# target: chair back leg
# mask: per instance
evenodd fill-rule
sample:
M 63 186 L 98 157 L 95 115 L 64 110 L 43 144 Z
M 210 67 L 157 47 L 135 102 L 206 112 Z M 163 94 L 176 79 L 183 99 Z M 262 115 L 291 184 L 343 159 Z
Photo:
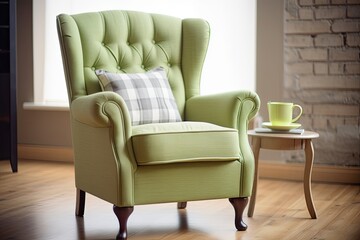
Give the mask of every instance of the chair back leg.
M 86 192 L 83 191 L 79 189 L 77 189 L 76 196 L 76 207 L 75 212 L 76 216 L 81 217 L 83 217 L 84 213 L 85 204 L 85 200 Z
M 180 209 L 185 209 L 187 205 L 187 202 L 178 202 L 177 204 L 177 208 Z

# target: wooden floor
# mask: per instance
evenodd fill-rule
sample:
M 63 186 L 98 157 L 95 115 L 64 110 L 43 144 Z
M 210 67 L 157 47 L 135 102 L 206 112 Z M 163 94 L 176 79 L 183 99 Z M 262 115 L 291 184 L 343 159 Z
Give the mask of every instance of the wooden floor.
M 318 219 L 312 220 L 307 212 L 301 183 L 260 179 L 258 190 L 257 204 L 253 218 L 244 217 L 249 229 L 245 232 L 236 232 L 234 225 L 234 213 L 231 205 L 226 199 L 209 201 L 189 202 L 187 209 L 178 211 L 175 204 L 161 204 L 142 206 L 136 206 L 134 212 L 130 217 L 128 225 L 130 240 L 140 239 L 211 240 L 220 239 L 229 240 L 252 239 L 339 239 L 343 240 L 360 239 L 360 185 L 313 184 L 313 195 L 318 214 Z M 24 160 L 19 162 L 19 173 L 12 174 L 8 161 L 0 161 L 0 239 L 40 240 L 114 239 L 118 229 L 117 219 L 112 211 L 112 205 L 87 194 L 87 202 L 84 218 L 75 218 L 74 213 L 74 205 L 75 195 L 73 165 L 69 163 L 60 163 Z

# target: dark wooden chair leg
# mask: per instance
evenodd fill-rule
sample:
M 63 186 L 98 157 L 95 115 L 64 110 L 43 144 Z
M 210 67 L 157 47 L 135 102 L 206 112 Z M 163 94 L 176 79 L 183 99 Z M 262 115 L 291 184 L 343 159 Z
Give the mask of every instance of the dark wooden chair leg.
M 229 200 L 232 205 L 233 205 L 235 212 L 235 225 L 238 231 L 244 231 L 247 229 L 247 225 L 243 222 L 243 212 L 248 202 L 248 198 L 247 197 L 245 198 L 230 198 Z
M 76 207 L 75 212 L 76 216 L 83 217 L 84 213 L 85 203 L 85 199 L 86 193 L 83 191 L 79 189 L 77 189 L 76 198 Z
M 177 208 L 180 209 L 185 209 L 187 205 L 187 202 L 178 202 L 177 204 Z
M 116 240 L 126 240 L 127 238 L 127 222 L 129 217 L 133 211 L 133 207 L 119 207 L 114 205 L 113 210 L 118 219 L 119 223 L 120 226 L 119 231 L 116 237 Z

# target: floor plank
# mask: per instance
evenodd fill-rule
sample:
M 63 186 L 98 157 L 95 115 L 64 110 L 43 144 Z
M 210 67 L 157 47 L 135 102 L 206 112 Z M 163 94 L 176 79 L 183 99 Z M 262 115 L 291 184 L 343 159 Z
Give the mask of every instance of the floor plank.
M 360 239 L 360 185 L 344 185 L 316 183 L 312 184 L 314 201 L 318 214 L 318 219 L 311 219 L 307 210 L 303 193 L 302 183 L 260 179 L 259 184 L 257 201 L 253 218 L 244 218 L 249 227 L 246 232 L 236 232 L 234 225 L 234 211 L 227 199 L 193 202 L 189 202 L 186 210 L 177 210 L 175 203 L 140 206 L 136 206 L 128 224 L 130 240 L 151 240 L 155 239 L 166 240 L 207 240 L 288 239 Z M 114 239 L 118 229 L 118 224 L 110 204 L 87 194 L 85 214 L 83 218 L 75 218 L 74 213 L 75 194 L 73 165 L 69 163 L 24 160 L 19 162 L 19 173 L 12 174 L 8 161 L 0 161 L 0 239 L 38 239 L 51 240 Z

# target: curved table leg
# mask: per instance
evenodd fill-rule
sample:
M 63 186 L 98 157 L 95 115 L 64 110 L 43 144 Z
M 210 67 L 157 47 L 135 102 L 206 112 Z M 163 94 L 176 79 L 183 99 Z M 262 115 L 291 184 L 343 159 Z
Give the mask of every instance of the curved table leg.
M 252 140 L 253 143 L 252 146 L 254 156 L 255 166 L 254 179 L 253 183 L 252 194 L 250 200 L 248 211 L 248 217 L 252 217 L 253 215 L 255 206 L 257 189 L 257 183 L 259 178 L 258 169 L 259 155 L 261 143 L 261 138 L 253 137 Z
M 314 151 L 313 144 L 311 139 L 307 139 L 306 141 L 305 139 L 305 155 L 306 159 L 305 159 L 304 180 L 303 179 L 304 187 L 304 191 L 306 203 L 307 207 L 312 219 L 316 219 L 317 218 L 317 214 L 314 206 L 311 189 L 311 177 L 313 164 L 314 156 Z

